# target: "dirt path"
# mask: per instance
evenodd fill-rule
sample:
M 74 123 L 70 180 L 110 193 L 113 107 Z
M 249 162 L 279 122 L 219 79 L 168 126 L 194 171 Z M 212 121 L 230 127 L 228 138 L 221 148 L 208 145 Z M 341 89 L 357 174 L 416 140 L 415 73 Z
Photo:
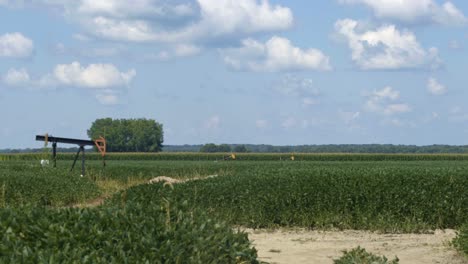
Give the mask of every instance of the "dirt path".
M 456 235 L 455 230 L 439 230 L 432 234 L 379 234 L 363 231 L 323 231 L 289 230 L 270 231 L 260 230 L 246 230 L 249 234 L 249 238 L 253 243 L 258 251 L 260 260 L 268 262 L 272 264 L 277 263 L 283 263 L 287 264 L 302 263 L 332 264 L 333 260 L 342 256 L 342 251 L 351 249 L 360 246 L 364 248 L 369 252 L 379 255 L 384 255 L 391 259 L 398 255 L 401 264 L 430 264 L 434 263 L 443 264 L 467 264 L 468 260 L 459 255 L 454 249 L 450 247 L 449 243 Z

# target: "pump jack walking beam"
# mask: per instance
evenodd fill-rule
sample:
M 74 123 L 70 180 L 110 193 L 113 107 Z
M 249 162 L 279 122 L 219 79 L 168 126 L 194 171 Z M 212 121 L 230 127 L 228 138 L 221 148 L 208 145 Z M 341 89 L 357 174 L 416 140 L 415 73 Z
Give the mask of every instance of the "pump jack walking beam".
M 40 135 L 36 135 L 36 141 L 52 142 L 53 150 L 53 155 L 54 167 L 56 167 L 56 153 L 57 143 L 74 144 L 79 145 L 79 149 L 74 159 L 73 164 L 70 171 L 72 171 L 74 167 L 79 156 L 80 152 L 82 152 L 82 176 L 86 175 L 85 174 L 85 150 L 84 146 L 96 146 L 100 152 L 103 158 L 103 164 L 105 167 L 105 162 L 104 158 L 106 153 L 106 140 L 102 137 L 94 141 L 90 140 L 85 140 L 66 138 L 54 137 L 46 135 L 44 136 Z

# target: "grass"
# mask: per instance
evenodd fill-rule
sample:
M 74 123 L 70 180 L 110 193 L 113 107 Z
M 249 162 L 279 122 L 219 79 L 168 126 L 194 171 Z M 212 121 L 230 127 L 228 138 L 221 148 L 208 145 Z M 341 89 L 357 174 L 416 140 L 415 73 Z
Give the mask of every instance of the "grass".
M 358 247 L 349 251 L 343 251 L 343 255 L 340 259 L 334 260 L 334 264 L 397 264 L 400 262 L 397 256 L 393 260 L 389 260 L 384 256 L 378 256 L 372 253 L 368 253 L 364 248 Z

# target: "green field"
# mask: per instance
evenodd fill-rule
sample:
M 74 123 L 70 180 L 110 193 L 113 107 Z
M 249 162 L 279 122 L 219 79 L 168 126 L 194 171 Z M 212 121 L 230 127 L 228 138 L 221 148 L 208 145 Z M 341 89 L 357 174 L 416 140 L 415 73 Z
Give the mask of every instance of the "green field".
M 415 155 L 309 154 L 295 155 L 295 161 L 290 160 L 291 154 L 250 154 L 238 155 L 236 161 L 222 161 L 223 154 L 112 154 L 104 170 L 95 155 L 87 155 L 93 160 L 87 161 L 87 175 L 81 179 L 78 169 L 70 174 L 71 155 L 60 155 L 59 168 L 42 168 L 38 161 L 43 154 L 0 156 L 0 200 L 1 212 L 0 232 L 4 233 L 0 251 L 0 262 L 39 261 L 72 259 L 78 262 L 140 262 L 157 259 L 172 263 L 179 254 L 181 263 L 225 263 L 256 262 L 256 253 L 243 232 L 233 231 L 232 227 L 273 228 L 286 227 L 300 227 L 316 229 L 346 229 L 369 230 L 394 233 L 407 232 L 415 233 L 447 228 L 461 230 L 453 246 L 468 254 L 468 155 Z M 143 184 L 156 176 L 166 176 L 178 179 L 195 179 L 182 184 Z M 83 209 L 70 207 L 92 205 L 99 199 L 105 199 L 104 205 Z M 91 250 L 98 247 L 106 249 L 98 252 Z

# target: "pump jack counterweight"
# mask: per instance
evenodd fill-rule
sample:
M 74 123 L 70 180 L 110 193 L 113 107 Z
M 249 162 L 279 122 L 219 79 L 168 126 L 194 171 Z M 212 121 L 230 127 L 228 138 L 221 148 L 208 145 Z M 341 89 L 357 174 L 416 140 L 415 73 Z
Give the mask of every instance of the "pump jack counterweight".
M 102 156 L 103 160 L 103 165 L 105 166 L 106 142 L 106 140 L 102 137 L 94 141 L 90 140 L 84 140 L 67 138 L 53 137 L 46 134 L 45 136 L 40 135 L 36 135 L 36 141 L 52 142 L 53 151 L 52 152 L 54 165 L 54 169 L 56 167 L 57 143 L 74 144 L 78 145 L 79 149 L 75 156 L 72 166 L 70 170 L 71 171 L 73 170 L 77 160 L 78 160 L 80 152 L 82 153 L 81 175 L 85 177 L 85 146 L 96 146 Z

